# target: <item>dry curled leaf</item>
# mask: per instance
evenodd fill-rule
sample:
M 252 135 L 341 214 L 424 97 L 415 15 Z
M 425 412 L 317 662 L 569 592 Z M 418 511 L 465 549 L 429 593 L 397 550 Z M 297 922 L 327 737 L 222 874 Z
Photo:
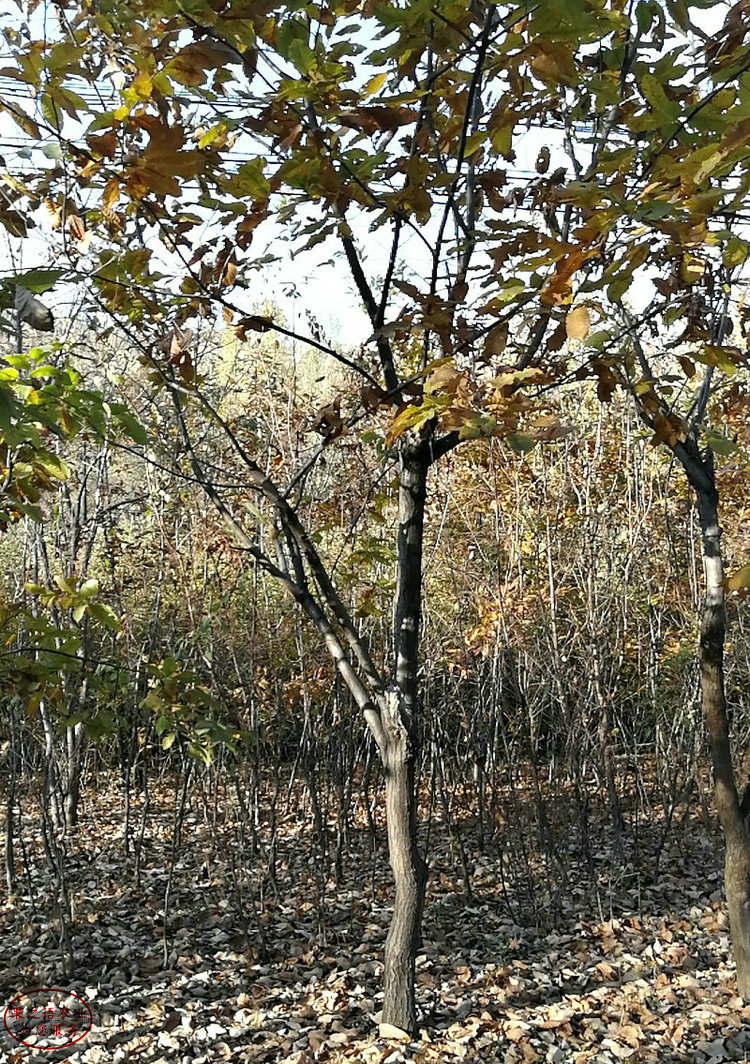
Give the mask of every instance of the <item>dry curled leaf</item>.
M 322 436 L 326 444 L 331 442 L 343 434 L 345 430 L 345 424 L 340 414 L 341 397 L 337 396 L 332 403 L 328 403 L 319 409 L 312 422 L 310 428 Z
M 79 243 L 85 239 L 87 232 L 85 223 L 80 215 L 74 213 L 68 216 L 68 229 L 72 238 Z
M 535 166 L 538 173 L 543 174 L 548 170 L 550 162 L 550 148 L 544 145 L 538 154 Z

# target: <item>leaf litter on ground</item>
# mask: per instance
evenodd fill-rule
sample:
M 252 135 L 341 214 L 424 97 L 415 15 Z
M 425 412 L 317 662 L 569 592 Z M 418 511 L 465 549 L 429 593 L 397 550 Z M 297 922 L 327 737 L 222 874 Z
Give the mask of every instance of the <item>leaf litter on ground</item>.
M 420 1029 L 415 1039 L 379 1023 L 382 948 L 391 911 L 387 855 L 365 831 L 351 831 L 343 876 L 337 884 L 296 808 L 277 823 L 276 888 L 272 890 L 260 851 L 237 853 L 241 831 L 227 811 L 222 824 L 209 824 L 197 800 L 188 812 L 172 875 L 169 907 L 164 925 L 173 820 L 170 789 L 165 787 L 148 819 L 138 885 L 134 880 L 133 850 L 124 855 L 120 795 L 114 777 L 83 813 L 78 830 L 66 841 L 65 869 L 74 909 L 70 930 L 75 972 L 66 980 L 61 966 L 60 927 L 49 868 L 30 817 L 24 832 L 29 868 L 19 868 L 16 893 L 3 904 L 0 968 L 5 1003 L 26 988 L 63 985 L 84 997 L 94 1012 L 94 1026 L 86 1039 L 64 1051 L 30 1052 L 3 1035 L 9 1064 L 66 1061 L 75 1064 L 135 1062 L 320 1064 L 427 1064 L 458 1061 L 614 1064 L 619 1061 L 706 1064 L 750 1059 L 750 1007 L 735 993 L 721 883 L 719 839 L 689 818 L 654 882 L 634 864 L 601 861 L 601 874 L 594 886 L 568 863 L 565 889 L 553 886 L 550 863 L 540 862 L 535 882 L 509 891 L 503 840 L 492 837 L 481 851 L 469 825 L 462 838 L 472 866 L 470 898 L 454 858 L 455 832 L 435 823 L 423 942 L 416 964 Z M 26 795 L 24 813 L 34 805 Z

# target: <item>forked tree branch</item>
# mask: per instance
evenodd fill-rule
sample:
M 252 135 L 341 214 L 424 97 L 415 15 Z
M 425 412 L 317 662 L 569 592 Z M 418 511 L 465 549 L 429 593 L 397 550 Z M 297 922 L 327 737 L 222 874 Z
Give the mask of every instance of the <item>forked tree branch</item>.
M 289 542 L 296 579 L 292 578 L 282 556 L 275 565 L 262 548 L 247 535 L 207 475 L 195 451 L 185 419 L 179 389 L 170 388 L 179 431 L 196 479 L 231 531 L 239 548 L 252 556 L 263 570 L 277 580 L 300 606 L 319 632 L 335 665 L 360 709 L 382 755 L 387 745 L 379 705 L 384 694 L 385 686 L 361 640 L 356 634 L 348 614 L 313 548 L 315 564 L 311 563 L 305 544 L 312 546 L 298 521 L 274 485 L 256 468 L 266 482 L 260 489 L 276 508 L 277 516 Z M 302 565 L 302 551 L 319 585 L 322 579 L 328 590 L 321 589 L 365 672 L 369 686 L 365 686 L 350 661 L 339 638 L 321 606 L 309 590 Z

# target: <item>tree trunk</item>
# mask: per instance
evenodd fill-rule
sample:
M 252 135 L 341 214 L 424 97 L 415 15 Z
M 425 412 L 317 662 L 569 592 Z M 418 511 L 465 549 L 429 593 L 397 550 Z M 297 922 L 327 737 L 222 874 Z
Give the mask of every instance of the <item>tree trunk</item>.
M 381 711 L 385 742 L 383 757 L 386 776 L 386 806 L 389 854 L 395 885 L 394 909 L 385 947 L 383 1022 L 410 1032 L 416 1032 L 415 959 L 419 942 L 427 874 L 417 843 L 417 792 L 415 775 L 419 741 L 418 712 L 418 653 L 422 590 L 422 549 L 428 458 L 404 442 L 401 452 L 397 584 L 394 617 L 395 685 L 389 688 L 381 700 Z
M 709 738 L 717 812 L 725 837 L 725 885 L 738 992 L 746 999 L 750 999 L 750 837 L 744 804 L 739 799 L 733 766 L 725 696 L 723 656 L 726 632 L 724 577 L 718 509 L 718 495 L 711 456 L 709 451 L 701 463 L 706 478 L 699 483 L 688 473 L 697 494 L 705 580 L 705 597 L 700 630 L 699 659 L 701 676 L 702 710 Z
M 9 775 L 6 794 L 5 838 L 5 848 L 4 855 L 6 884 L 8 894 L 13 895 L 15 888 L 15 859 L 14 852 L 15 830 L 15 806 L 17 798 L 16 789 L 18 775 L 20 731 L 16 725 L 16 716 L 17 710 L 16 699 L 12 699 L 10 703 L 8 720 L 10 740 L 8 753 L 9 759 Z
M 80 796 L 80 786 L 82 751 L 86 733 L 84 722 L 79 722 L 74 726 L 66 729 L 67 756 L 65 770 L 65 782 L 64 805 L 66 831 L 73 831 L 78 823 L 78 812 Z
M 419 744 L 418 659 L 421 614 L 423 534 L 427 478 L 430 464 L 458 443 L 458 434 L 449 434 L 437 448 L 431 435 L 435 425 L 428 426 L 421 435 L 406 432 L 399 438 L 400 466 L 396 588 L 394 603 L 394 679 L 388 684 L 372 660 L 368 649 L 292 505 L 256 463 L 239 448 L 249 482 L 274 508 L 276 525 L 272 538 L 275 560 L 239 524 L 204 468 L 192 444 L 177 387 L 169 382 L 178 428 L 196 479 L 232 531 L 238 544 L 286 589 L 318 630 L 338 671 L 361 710 L 379 751 L 385 769 L 389 849 L 395 884 L 394 912 L 386 943 L 383 1021 L 410 1032 L 416 1031 L 415 956 L 419 940 L 427 870 L 417 845 L 417 771 Z M 399 386 L 386 342 L 381 347 L 386 382 L 392 392 Z M 370 304 L 376 329 L 382 324 L 374 299 Z
M 414 750 L 402 718 L 402 702 L 396 689 L 387 693 L 388 711 L 382 715 L 387 736 L 386 773 L 386 813 L 390 863 L 393 872 L 395 888 L 394 908 L 385 947 L 383 1022 L 410 1032 L 416 1031 L 415 958 L 419 942 L 426 881 L 426 866 L 417 848 L 417 800 L 415 782 Z

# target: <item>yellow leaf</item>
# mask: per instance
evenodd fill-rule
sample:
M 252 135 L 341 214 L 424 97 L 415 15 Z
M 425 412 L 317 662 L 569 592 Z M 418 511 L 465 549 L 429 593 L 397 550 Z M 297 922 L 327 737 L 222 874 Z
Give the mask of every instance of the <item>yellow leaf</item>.
M 110 208 L 113 203 L 119 198 L 120 186 L 117 177 L 112 177 L 106 184 L 102 193 L 102 205 L 104 209 Z
M 463 377 L 464 376 L 450 364 L 442 364 L 433 370 L 429 375 L 425 383 L 425 392 L 432 394 L 455 394 Z
M 705 261 L 699 256 L 688 253 L 683 255 L 680 271 L 681 279 L 687 284 L 693 284 L 699 281 L 702 277 L 705 271 Z
M 567 315 L 565 321 L 566 332 L 569 339 L 582 340 L 589 334 L 591 322 L 588 307 L 584 305 L 579 305 L 570 311 Z
M 372 95 L 378 92 L 385 82 L 387 75 L 387 71 L 373 76 L 366 84 L 364 90 L 364 95 Z
M 150 99 L 152 91 L 152 80 L 146 72 L 141 71 L 135 77 L 132 83 L 132 88 L 137 97 L 144 100 Z
M 742 567 L 736 572 L 726 579 L 725 583 L 727 590 L 740 590 L 750 586 L 750 562 Z

